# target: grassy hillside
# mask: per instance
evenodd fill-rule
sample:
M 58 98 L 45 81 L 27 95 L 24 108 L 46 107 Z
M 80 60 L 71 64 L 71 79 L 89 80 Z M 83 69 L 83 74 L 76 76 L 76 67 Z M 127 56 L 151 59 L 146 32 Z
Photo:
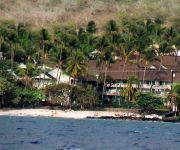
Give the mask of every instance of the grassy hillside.
M 107 20 L 114 19 L 119 19 L 119 20 L 123 17 L 133 18 L 135 17 L 139 18 L 139 17 L 143 18 L 160 16 L 166 19 L 166 24 L 178 24 L 180 21 L 180 0 L 0 0 L 0 21 L 5 20 L 14 20 L 17 22 L 25 22 L 29 24 L 34 27 L 47 27 L 63 23 L 75 23 L 79 25 L 84 25 L 90 20 L 95 20 L 100 28 Z

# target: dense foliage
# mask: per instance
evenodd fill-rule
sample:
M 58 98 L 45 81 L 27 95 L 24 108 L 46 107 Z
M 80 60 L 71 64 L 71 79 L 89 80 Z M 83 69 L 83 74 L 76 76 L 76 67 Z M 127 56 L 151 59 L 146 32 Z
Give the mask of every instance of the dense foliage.
M 65 84 L 61 83 L 63 84 L 51 85 L 46 87 L 45 91 L 48 101 L 53 105 L 57 105 L 65 107 L 75 107 L 83 109 L 84 108 L 91 108 L 99 103 L 98 100 L 98 94 L 95 88 L 89 85 L 88 86 L 80 85 L 72 86 L 74 85 Z
M 46 73 L 47 70 L 45 66 L 60 68 L 74 79 L 74 85 L 77 80 L 81 81 L 81 78 L 88 75 L 88 61 L 93 59 L 97 61 L 97 65 L 104 65 L 104 68 L 101 99 L 103 100 L 106 89 L 107 76 L 107 72 L 112 63 L 116 61 L 115 57 L 124 60 L 123 69 L 120 77 L 123 79 L 127 63 L 131 63 L 131 57 L 135 55 L 139 57 L 134 63 L 138 64 L 143 62 L 144 66 L 143 83 L 145 79 L 147 67 L 151 64 L 153 60 L 158 60 L 160 64 L 164 55 L 177 53 L 177 51 L 180 47 L 180 30 L 175 26 L 165 26 L 164 21 L 160 16 L 154 19 L 123 19 L 119 24 L 114 20 L 108 21 L 103 32 L 99 33 L 95 21 L 91 21 L 87 23 L 86 27 L 73 25 L 73 24 L 57 26 L 50 31 L 44 28 L 37 30 L 33 30 L 29 25 L 22 23 L 16 24 L 10 21 L 5 21 L 0 24 L 0 52 L 2 52 L 2 57 L 0 61 L 0 69 L 4 71 L 12 74 L 16 73 L 18 76 L 13 76 L 17 81 L 16 82 L 12 79 L 7 79 L 7 76 L 2 76 L 0 88 L 1 88 L 1 100 L 3 105 L 6 98 L 6 101 L 15 99 L 17 104 L 25 102 L 30 103 L 42 98 L 41 91 L 33 89 L 32 84 L 32 78 L 40 73 Z M 48 91 L 54 96 L 52 103 L 59 103 L 62 105 L 72 105 L 73 101 L 76 104 L 82 107 L 96 104 L 96 90 L 88 86 L 84 88 L 80 86 L 70 87 L 64 84 L 62 88 L 58 85 Z M 135 100 L 134 96 L 137 91 L 132 86 L 133 83 L 138 84 L 138 79 L 134 78 L 130 78 L 128 82 L 128 87 L 121 92 L 121 95 L 127 103 Z M 148 104 L 147 109 L 154 108 L 155 106 L 150 106 Z M 148 99 L 155 99 L 155 98 L 147 95 Z M 70 97 L 68 102 L 65 97 Z M 139 103 L 139 106 L 145 108 L 144 106 Z M 20 85 L 18 84 L 19 80 L 22 81 Z M 21 91 L 18 95 L 16 91 Z M 65 96 L 62 90 L 65 90 Z M 8 98 L 4 96 L 8 94 Z M 21 62 L 25 65 L 20 65 Z M 69 94 L 68 90 L 72 91 Z
M 176 84 L 172 85 L 172 88 L 169 92 L 167 98 L 168 102 L 170 102 L 171 109 L 175 111 L 180 110 L 180 83 L 174 83 Z
M 159 97 L 155 96 L 151 93 L 137 93 L 137 103 L 140 108 L 147 112 L 151 111 L 157 108 L 161 108 L 163 105 L 163 100 Z

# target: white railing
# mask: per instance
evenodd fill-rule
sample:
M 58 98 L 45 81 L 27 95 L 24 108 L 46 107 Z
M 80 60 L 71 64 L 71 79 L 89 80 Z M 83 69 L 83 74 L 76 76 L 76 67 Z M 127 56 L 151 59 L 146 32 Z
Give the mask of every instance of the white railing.
M 161 96 L 165 96 L 166 92 L 164 92 L 171 89 L 171 84 L 165 84 L 161 85 L 157 84 L 151 85 L 153 84 L 144 84 L 139 86 L 141 87 L 139 88 L 142 88 L 142 91 L 146 92 L 150 92 L 151 91 L 155 93 L 156 95 Z M 107 91 L 106 90 L 105 95 L 119 95 L 121 87 L 122 88 L 126 88 L 127 86 L 128 85 L 123 83 L 119 84 L 121 83 L 117 84 L 116 83 L 114 84 L 110 84 L 112 85 L 108 84 L 106 85 Z M 133 87 L 136 88 L 137 88 L 137 85 L 133 84 Z

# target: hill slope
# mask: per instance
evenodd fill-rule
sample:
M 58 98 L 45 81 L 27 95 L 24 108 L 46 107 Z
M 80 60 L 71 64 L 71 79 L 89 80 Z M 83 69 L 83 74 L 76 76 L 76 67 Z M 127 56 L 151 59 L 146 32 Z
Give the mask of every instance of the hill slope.
M 44 26 L 46 27 L 51 26 L 56 24 L 73 22 L 79 25 L 84 25 L 90 20 L 94 20 L 97 22 L 98 26 L 102 26 L 107 20 L 114 19 L 119 19 L 123 17 L 153 17 L 160 16 L 166 19 L 168 23 L 176 23 L 176 24 L 180 22 L 179 15 L 180 17 L 180 0 L 0 0 L 0 20 L 14 20 L 17 22 L 25 22 L 35 27 L 40 27 Z

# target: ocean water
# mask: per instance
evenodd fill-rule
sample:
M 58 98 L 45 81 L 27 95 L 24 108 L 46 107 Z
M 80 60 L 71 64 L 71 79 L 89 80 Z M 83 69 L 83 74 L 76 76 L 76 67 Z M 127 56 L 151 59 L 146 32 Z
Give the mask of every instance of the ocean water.
M 176 123 L 150 122 L 133 121 L 115 120 L 79 120 L 67 119 L 53 118 L 39 117 L 35 118 L 31 117 L 14 117 L 0 116 L 0 150 L 180 150 L 180 124 Z

